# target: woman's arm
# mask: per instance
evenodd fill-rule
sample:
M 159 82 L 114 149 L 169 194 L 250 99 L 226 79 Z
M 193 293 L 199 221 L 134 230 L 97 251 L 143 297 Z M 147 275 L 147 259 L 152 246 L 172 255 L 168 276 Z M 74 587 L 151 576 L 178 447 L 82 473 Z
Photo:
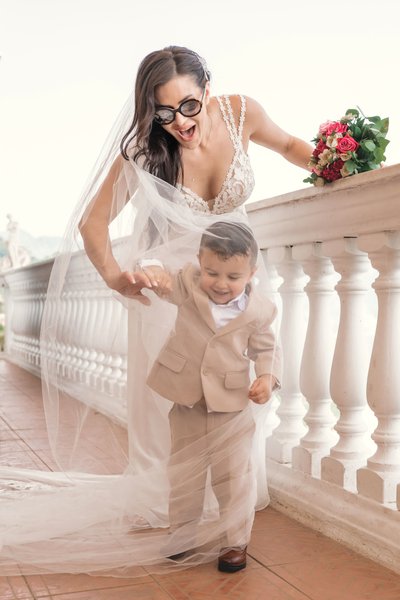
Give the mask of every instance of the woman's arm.
M 111 223 L 129 200 L 128 192 L 124 193 L 124 189 L 121 183 L 121 179 L 124 160 L 122 156 L 118 156 L 112 165 L 103 183 L 86 210 L 79 224 L 79 229 L 83 239 L 84 247 L 89 258 L 108 286 L 124 295 L 131 297 L 136 295 L 131 285 L 135 283 L 131 273 L 127 272 L 122 272 L 112 253 L 112 248 L 108 228 Z M 117 184 L 122 186 L 118 195 L 118 203 L 114 199 L 114 188 Z
M 257 144 L 264 146 L 279 153 L 286 159 L 292 163 L 305 169 L 309 170 L 308 163 L 312 154 L 313 148 L 310 144 L 286 132 L 271 120 L 261 105 L 252 98 L 246 97 L 246 101 L 247 107 L 245 125 L 245 132 L 250 140 Z

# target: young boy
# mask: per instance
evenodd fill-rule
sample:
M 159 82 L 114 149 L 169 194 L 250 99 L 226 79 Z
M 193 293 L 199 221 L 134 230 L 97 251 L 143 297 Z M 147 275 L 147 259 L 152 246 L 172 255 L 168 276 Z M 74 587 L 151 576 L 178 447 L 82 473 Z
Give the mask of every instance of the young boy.
M 232 431 L 218 444 L 206 449 L 204 456 L 210 467 L 212 487 L 218 502 L 220 515 L 225 517 L 226 529 L 222 534 L 223 540 L 218 562 L 219 570 L 231 573 L 246 567 L 246 551 L 253 518 L 235 517 L 234 512 L 249 494 L 250 455 L 254 424 L 249 405 L 249 399 L 258 404 L 267 403 L 281 376 L 280 355 L 271 326 L 276 314 L 276 306 L 266 298 L 258 295 L 251 281 L 256 269 L 258 247 L 250 229 L 245 224 L 230 222 L 216 222 L 205 231 L 201 238 L 198 257 L 200 267 L 190 264 L 174 275 L 159 267 L 149 266 L 133 275 L 139 287 L 147 287 L 177 306 L 177 315 L 175 327 L 152 367 L 147 382 L 150 388 L 174 403 L 169 415 L 172 442 L 169 477 L 171 486 L 169 510 L 172 531 L 183 523 L 197 523 L 202 516 L 206 483 L 207 468 L 182 476 L 182 470 L 174 467 L 186 461 L 185 452 L 202 452 L 201 440 L 211 439 L 214 431 L 217 436 L 232 425 Z M 250 361 L 254 362 L 256 378 L 250 386 Z M 240 422 L 240 436 L 235 424 Z M 170 558 L 179 559 L 182 554 Z

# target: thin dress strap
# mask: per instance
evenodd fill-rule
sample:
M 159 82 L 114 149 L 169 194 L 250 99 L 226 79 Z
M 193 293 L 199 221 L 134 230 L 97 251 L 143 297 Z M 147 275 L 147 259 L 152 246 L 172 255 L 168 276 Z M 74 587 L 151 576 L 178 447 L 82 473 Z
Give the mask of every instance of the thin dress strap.
M 222 97 L 217 96 L 217 98 L 223 118 L 228 130 L 232 142 L 235 149 L 242 146 L 242 138 L 246 109 L 246 101 L 244 96 L 240 95 L 241 103 L 241 108 L 238 129 L 236 126 L 231 104 L 229 96 L 226 95 Z

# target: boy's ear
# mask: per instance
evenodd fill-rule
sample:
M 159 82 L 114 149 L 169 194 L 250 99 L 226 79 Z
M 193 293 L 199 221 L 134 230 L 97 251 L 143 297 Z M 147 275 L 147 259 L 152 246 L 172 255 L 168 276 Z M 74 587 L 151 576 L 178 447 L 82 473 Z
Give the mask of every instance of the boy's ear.
M 253 277 L 256 272 L 258 268 L 257 266 L 254 266 L 251 271 L 251 278 Z

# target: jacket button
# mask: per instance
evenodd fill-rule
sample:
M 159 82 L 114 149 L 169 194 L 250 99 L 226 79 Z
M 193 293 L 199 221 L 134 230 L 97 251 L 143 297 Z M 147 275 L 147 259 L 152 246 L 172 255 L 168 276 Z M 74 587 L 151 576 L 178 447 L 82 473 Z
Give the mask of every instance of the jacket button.
M 207 375 L 209 374 L 209 370 L 205 368 L 202 369 L 202 373 L 203 375 Z

